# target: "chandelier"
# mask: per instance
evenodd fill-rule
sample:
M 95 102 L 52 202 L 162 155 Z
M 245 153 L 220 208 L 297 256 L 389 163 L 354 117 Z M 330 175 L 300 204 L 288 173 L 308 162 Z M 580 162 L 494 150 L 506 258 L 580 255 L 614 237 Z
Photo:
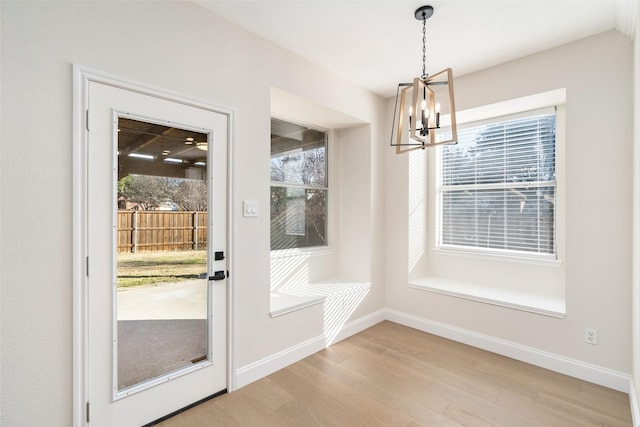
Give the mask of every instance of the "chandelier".
M 412 83 L 399 83 L 395 103 L 391 139 L 391 146 L 395 146 L 397 153 L 445 144 L 457 144 L 457 134 L 452 69 L 448 68 L 431 76 L 426 73 L 426 20 L 432 16 L 434 11 L 433 6 L 422 6 L 415 11 L 415 18 L 422 21 L 423 26 L 422 51 L 422 75 L 414 78 Z M 441 131 L 441 126 L 446 127 L 450 134 Z M 441 121 L 441 112 L 443 116 Z

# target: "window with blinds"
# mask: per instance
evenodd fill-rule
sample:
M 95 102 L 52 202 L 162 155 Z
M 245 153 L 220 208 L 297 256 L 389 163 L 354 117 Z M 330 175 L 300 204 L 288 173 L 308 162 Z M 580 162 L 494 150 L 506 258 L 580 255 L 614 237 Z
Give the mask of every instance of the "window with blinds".
M 438 247 L 442 249 L 462 250 L 496 254 L 556 259 L 556 151 L 555 147 L 556 119 L 555 108 L 497 120 L 472 124 L 458 129 L 459 144 L 441 146 L 439 152 L 438 198 L 439 202 Z

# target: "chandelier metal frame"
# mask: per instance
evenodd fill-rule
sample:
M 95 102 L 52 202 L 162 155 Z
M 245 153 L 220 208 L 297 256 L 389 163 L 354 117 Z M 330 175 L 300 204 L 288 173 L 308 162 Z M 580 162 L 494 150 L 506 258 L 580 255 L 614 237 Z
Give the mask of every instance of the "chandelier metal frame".
M 397 90 L 392 129 L 391 146 L 395 146 L 398 153 L 418 149 L 446 144 L 457 144 L 457 129 L 455 113 L 455 104 L 452 69 L 448 68 L 430 76 L 426 72 L 426 20 L 432 16 L 434 11 L 433 6 L 422 6 L 415 11 L 414 16 L 423 23 L 422 54 L 422 75 L 414 78 L 412 83 L 400 83 Z M 447 139 L 436 137 L 440 131 L 440 105 L 435 96 L 446 96 L 448 103 L 448 127 L 451 133 L 451 137 Z M 403 130 L 408 128 L 408 136 Z M 409 112 L 405 111 L 409 107 Z M 400 147 L 410 147 L 405 149 Z

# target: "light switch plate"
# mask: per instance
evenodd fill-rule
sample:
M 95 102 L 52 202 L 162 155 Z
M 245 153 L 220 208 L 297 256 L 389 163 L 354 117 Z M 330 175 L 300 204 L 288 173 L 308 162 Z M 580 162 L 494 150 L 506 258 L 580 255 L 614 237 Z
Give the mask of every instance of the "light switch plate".
M 243 216 L 246 217 L 257 217 L 258 215 L 258 202 L 255 200 L 244 200 L 243 203 Z

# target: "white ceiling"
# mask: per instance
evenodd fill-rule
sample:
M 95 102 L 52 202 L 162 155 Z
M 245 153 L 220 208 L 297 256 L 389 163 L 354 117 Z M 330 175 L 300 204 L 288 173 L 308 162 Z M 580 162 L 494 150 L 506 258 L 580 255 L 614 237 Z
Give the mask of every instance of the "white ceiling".
M 296 53 L 361 86 L 384 97 L 394 96 L 398 83 L 410 81 L 422 71 L 422 22 L 414 18 L 414 9 L 427 4 L 434 7 L 434 14 L 427 22 L 427 73 L 432 74 L 450 66 L 456 77 L 602 32 L 615 29 L 631 37 L 639 0 L 427 0 L 423 1 L 307 0 L 274 1 L 270 0 L 243 1 L 195 0 L 200 5 L 266 39 Z

